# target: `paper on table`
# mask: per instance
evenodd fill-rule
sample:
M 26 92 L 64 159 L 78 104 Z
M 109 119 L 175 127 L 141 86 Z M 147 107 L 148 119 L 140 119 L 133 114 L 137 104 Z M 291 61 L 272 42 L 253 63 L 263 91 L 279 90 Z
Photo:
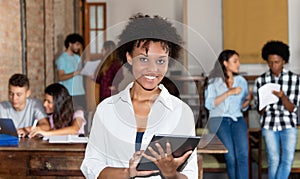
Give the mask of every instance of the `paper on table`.
M 87 143 L 88 141 L 88 137 L 80 137 L 77 135 L 60 135 L 58 136 L 50 136 L 49 139 L 49 143 Z
M 275 103 L 279 101 L 279 98 L 271 92 L 274 91 L 280 91 L 280 86 L 279 84 L 271 83 L 267 83 L 258 89 L 259 97 L 259 110 L 261 110 L 266 106 L 269 104 L 271 104 Z
M 101 61 L 102 60 L 96 60 L 92 61 L 87 61 L 84 66 L 80 73 L 81 75 L 92 76 L 95 72 L 98 66 Z

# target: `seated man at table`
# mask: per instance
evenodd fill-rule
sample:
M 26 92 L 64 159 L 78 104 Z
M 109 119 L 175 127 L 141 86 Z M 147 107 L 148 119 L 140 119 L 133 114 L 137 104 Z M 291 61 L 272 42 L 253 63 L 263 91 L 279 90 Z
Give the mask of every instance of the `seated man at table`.
M 38 127 L 49 131 L 50 127 L 45 110 L 40 100 L 34 99 L 29 97 L 31 93 L 30 89 L 29 80 L 26 75 L 20 74 L 13 74 L 9 80 L 8 91 L 9 89 L 8 97 L 10 101 L 4 101 L 0 103 L 0 118 L 11 118 L 16 126 L 18 133 L 19 137 L 25 137 L 31 131 L 31 127 L 35 121 L 33 120 L 38 120 Z

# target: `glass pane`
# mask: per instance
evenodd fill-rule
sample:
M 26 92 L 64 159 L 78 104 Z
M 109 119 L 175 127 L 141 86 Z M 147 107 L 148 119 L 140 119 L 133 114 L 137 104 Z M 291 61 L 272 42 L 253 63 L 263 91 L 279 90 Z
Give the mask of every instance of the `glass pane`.
M 90 24 L 90 28 L 94 29 L 95 27 L 96 29 L 96 11 L 95 6 L 90 6 L 89 10 L 90 14 L 90 19 L 89 17 Z
M 98 46 L 98 50 L 97 48 L 99 55 L 101 52 L 101 50 L 103 46 L 104 40 L 103 35 L 103 31 L 100 30 L 96 32 L 98 33 L 97 38 L 98 36 L 97 40 Z
M 104 27 L 104 20 L 103 17 L 104 19 L 103 13 L 104 15 L 103 6 L 97 6 L 97 28 L 103 29 Z
M 96 31 L 90 31 L 90 53 L 96 53 L 96 45 L 97 41 L 96 36 Z

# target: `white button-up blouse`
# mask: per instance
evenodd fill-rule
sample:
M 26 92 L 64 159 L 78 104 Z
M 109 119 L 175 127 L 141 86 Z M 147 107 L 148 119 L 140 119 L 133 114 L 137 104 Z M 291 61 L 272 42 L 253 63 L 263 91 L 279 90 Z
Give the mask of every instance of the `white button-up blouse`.
M 130 96 L 130 89 L 134 83 L 130 83 L 126 88 L 118 94 L 110 97 L 101 102 L 98 106 L 93 119 L 93 122 L 85 154 L 85 157 L 81 166 L 81 169 L 86 178 L 97 178 L 102 170 L 106 167 L 114 167 L 129 168 L 129 161 L 132 157 L 135 151 L 135 142 L 137 130 L 135 116 Z M 151 139 L 154 134 L 167 134 L 186 135 L 195 136 L 195 125 L 194 116 L 189 106 L 176 97 L 170 94 L 166 88 L 162 85 L 160 85 L 161 92 L 151 108 L 145 132 L 142 139 L 141 150 L 145 150 Z M 194 150 L 188 161 L 188 163 L 182 172 L 184 174 L 191 179 L 198 179 L 197 155 L 196 150 Z M 159 176 L 152 176 L 151 178 L 162 178 Z

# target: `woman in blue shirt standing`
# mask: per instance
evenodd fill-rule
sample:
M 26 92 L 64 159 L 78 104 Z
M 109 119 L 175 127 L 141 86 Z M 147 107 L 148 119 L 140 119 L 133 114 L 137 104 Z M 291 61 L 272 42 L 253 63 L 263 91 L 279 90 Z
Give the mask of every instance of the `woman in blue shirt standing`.
M 209 127 L 210 133 L 216 133 L 217 135 L 224 144 L 228 150 L 228 152 L 225 156 L 228 174 L 230 179 L 248 179 L 248 149 L 247 126 L 245 119 L 243 117 L 242 110 L 245 110 L 251 101 L 251 94 L 248 94 L 248 88 L 247 81 L 242 76 L 238 75 L 240 65 L 239 58 L 239 54 L 233 50 L 224 50 L 219 56 L 214 68 L 209 76 L 208 85 L 205 91 L 205 106 L 210 112 Z

